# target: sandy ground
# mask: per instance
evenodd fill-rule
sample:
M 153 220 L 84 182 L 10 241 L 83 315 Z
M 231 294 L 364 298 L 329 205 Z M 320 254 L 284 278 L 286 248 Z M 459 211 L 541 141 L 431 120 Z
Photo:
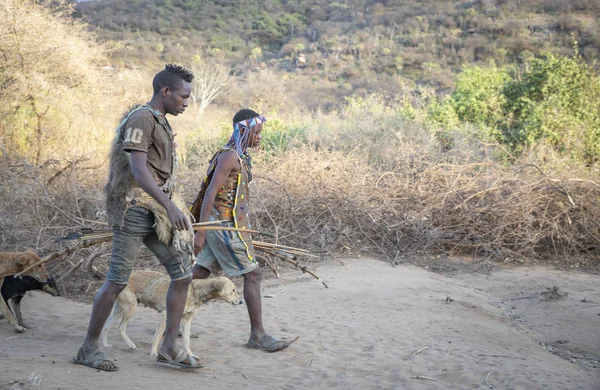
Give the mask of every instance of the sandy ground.
M 120 371 L 112 373 L 100 372 L 70 362 L 83 339 L 91 307 L 37 292 L 23 298 L 24 319 L 38 326 L 24 334 L 16 334 L 5 320 L 0 321 L 0 388 L 123 389 L 201 388 L 210 389 L 550 389 L 600 389 L 600 343 L 600 276 L 573 272 L 562 272 L 546 268 L 497 268 L 485 273 L 455 272 L 441 275 L 412 265 L 393 267 L 382 261 L 365 258 L 318 265 L 316 271 L 331 287 L 326 289 L 317 281 L 296 271 L 286 271 L 279 280 L 270 278 L 264 282 L 263 295 L 285 291 L 274 298 L 264 298 L 265 323 L 268 331 L 277 336 L 301 336 L 299 340 L 286 350 L 273 354 L 243 348 L 249 328 L 245 306 L 231 306 L 224 303 L 210 303 L 198 311 L 192 329 L 200 335 L 192 341 L 192 348 L 208 368 L 192 372 L 157 365 L 148 354 L 151 339 L 160 314 L 141 307 L 128 328 L 128 333 L 139 349 L 131 352 L 114 330 L 108 340 L 115 346 L 107 351 L 118 363 Z M 558 294 L 541 294 L 554 286 L 558 287 Z

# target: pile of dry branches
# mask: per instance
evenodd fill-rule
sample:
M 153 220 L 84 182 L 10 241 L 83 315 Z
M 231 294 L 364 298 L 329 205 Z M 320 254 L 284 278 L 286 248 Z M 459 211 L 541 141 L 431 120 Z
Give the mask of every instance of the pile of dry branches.
M 504 261 L 534 259 L 595 258 L 600 252 L 600 183 L 586 176 L 586 172 L 563 174 L 557 177 L 549 177 L 536 166 L 517 163 L 510 167 L 490 162 L 459 164 L 435 162 L 425 157 L 401 161 L 394 170 L 384 171 L 369 166 L 359 157 L 335 152 L 317 153 L 306 150 L 295 150 L 263 167 L 257 173 L 256 214 L 260 229 L 276 230 L 279 239 L 291 245 L 309 247 L 314 251 L 324 252 L 344 248 L 354 251 L 379 251 L 391 262 L 398 262 L 407 255 L 423 251 L 472 254 Z

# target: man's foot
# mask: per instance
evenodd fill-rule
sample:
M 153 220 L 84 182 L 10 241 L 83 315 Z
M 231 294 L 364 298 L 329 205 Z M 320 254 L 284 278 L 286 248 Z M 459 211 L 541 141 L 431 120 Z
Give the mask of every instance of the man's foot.
M 259 349 L 268 352 L 275 352 L 286 348 L 290 346 L 294 342 L 299 339 L 299 336 L 294 339 L 290 341 L 276 339 L 271 336 L 267 334 L 262 339 L 259 343 L 251 338 L 245 346 L 252 349 Z
M 187 353 L 183 348 L 180 348 L 174 358 L 169 353 L 161 351 L 158 352 L 157 362 L 163 364 L 169 364 L 188 369 L 196 369 L 204 367 L 201 363 L 197 362 L 195 358 Z
M 103 352 L 98 349 L 85 358 L 84 356 L 83 347 L 78 350 L 77 358 L 73 358 L 74 363 L 82 365 L 100 370 L 107 371 L 117 371 L 118 367 L 111 361 L 106 358 Z

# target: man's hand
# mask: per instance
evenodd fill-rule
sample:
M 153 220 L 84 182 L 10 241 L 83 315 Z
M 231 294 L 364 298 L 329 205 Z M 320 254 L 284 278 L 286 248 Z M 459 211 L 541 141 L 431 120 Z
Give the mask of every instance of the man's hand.
M 173 205 L 173 206 L 166 210 L 170 221 L 173 227 L 178 230 L 189 230 L 193 228 L 183 212 Z
M 174 229 L 181 230 L 193 229 L 190 223 L 182 211 L 178 209 L 165 193 L 159 188 L 146 165 L 147 161 L 147 154 L 144 152 L 131 150 L 130 153 L 131 172 L 137 184 L 148 194 L 167 210 L 168 217 Z
M 194 249 L 193 247 L 194 252 L 194 256 L 197 256 L 201 251 L 205 242 L 206 236 L 206 232 L 204 231 L 197 231 L 194 237 Z

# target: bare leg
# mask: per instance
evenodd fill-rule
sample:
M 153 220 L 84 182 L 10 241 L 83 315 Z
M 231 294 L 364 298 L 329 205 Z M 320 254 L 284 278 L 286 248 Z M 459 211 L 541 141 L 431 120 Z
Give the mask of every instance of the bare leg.
M 110 314 L 114 304 L 119 295 L 126 285 L 120 285 L 110 281 L 106 281 L 95 296 L 90 320 L 88 328 L 87 335 L 81 350 L 84 359 L 99 349 L 98 341 L 104 325 Z M 104 362 L 99 365 L 105 368 L 115 368 L 114 363 Z
M 262 318 L 262 310 L 261 293 L 260 288 L 262 276 L 260 268 L 257 268 L 249 273 L 243 275 L 244 279 L 244 297 L 248 310 L 251 326 L 251 332 L 250 339 L 251 339 L 259 343 L 265 335 Z
M 261 294 L 260 288 L 261 280 L 261 271 L 259 267 L 251 272 L 243 275 L 245 279 L 244 284 L 244 298 L 246 302 L 251 324 L 251 332 L 247 347 L 251 348 L 260 349 L 269 352 L 273 352 L 281 350 L 288 347 L 292 343 L 298 339 L 298 338 L 291 341 L 279 340 L 265 333 L 263 325 L 262 313 Z
M 171 282 L 167 295 L 167 300 L 166 304 L 167 308 L 167 316 L 166 329 L 161 351 L 170 355 L 171 356 L 175 356 L 179 349 L 177 342 L 178 331 L 181 321 L 186 302 L 189 285 L 192 279 L 190 278 L 180 280 Z
M 193 279 L 205 279 L 209 277 L 211 272 L 206 268 L 203 267 L 196 264 L 194 264 L 193 268 L 192 266 Z

